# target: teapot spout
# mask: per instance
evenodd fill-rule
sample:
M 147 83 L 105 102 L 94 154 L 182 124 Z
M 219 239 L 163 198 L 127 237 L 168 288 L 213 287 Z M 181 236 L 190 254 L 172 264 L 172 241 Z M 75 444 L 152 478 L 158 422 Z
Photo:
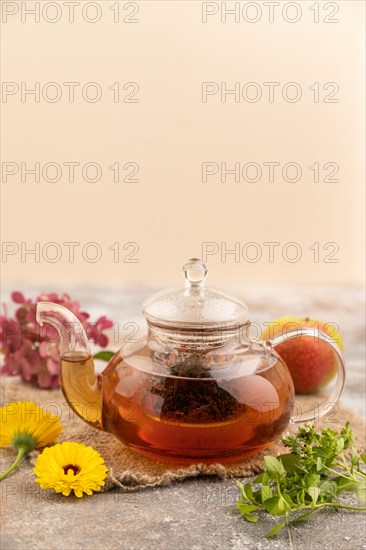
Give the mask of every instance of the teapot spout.
M 48 323 L 56 329 L 60 337 L 60 357 L 61 363 L 60 384 L 66 399 L 73 410 L 86 422 L 97 428 L 102 429 L 102 382 L 101 377 L 95 374 L 94 363 L 90 350 L 87 337 L 81 322 L 70 310 L 60 305 L 49 302 L 38 302 L 36 312 L 37 322 L 41 325 Z

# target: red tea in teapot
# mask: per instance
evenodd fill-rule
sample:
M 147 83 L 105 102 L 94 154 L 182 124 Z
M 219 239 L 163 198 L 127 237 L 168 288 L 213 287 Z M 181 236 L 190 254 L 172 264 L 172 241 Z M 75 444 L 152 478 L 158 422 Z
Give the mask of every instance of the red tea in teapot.
M 121 358 L 113 366 L 113 375 L 104 377 L 103 428 L 127 440 L 129 446 L 146 455 L 170 461 L 188 462 L 238 459 L 258 452 L 273 443 L 284 430 L 288 423 L 292 412 L 293 388 L 285 366 L 280 362 L 258 374 L 245 375 L 226 367 L 225 377 L 220 370 L 206 368 L 201 356 L 192 355 L 180 363 L 173 365 L 168 372 L 153 373 L 135 368 Z

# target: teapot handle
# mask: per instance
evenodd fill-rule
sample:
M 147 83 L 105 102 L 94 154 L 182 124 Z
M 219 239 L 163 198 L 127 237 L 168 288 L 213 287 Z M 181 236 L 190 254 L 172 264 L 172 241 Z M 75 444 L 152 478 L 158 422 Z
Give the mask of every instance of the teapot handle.
M 345 379 L 345 365 L 343 355 L 337 344 L 327 335 L 315 329 L 309 329 L 304 329 L 292 330 L 285 334 L 281 334 L 273 337 L 267 343 L 270 347 L 274 347 L 288 340 L 301 336 L 312 336 L 321 340 L 328 344 L 332 349 L 335 355 L 337 361 L 338 375 L 336 385 L 327 402 L 323 403 L 322 411 L 318 410 L 316 412 L 312 411 L 306 411 L 300 414 L 299 418 L 291 417 L 290 422 L 291 424 L 311 421 L 318 419 L 328 413 L 334 408 L 343 390 Z

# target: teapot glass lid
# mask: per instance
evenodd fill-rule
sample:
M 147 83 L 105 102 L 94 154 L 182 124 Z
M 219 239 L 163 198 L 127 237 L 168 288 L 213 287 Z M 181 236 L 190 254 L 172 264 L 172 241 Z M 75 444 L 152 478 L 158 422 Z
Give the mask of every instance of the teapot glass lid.
M 194 258 L 187 261 L 183 266 L 184 280 L 184 287 L 160 292 L 150 297 L 143 303 L 142 310 L 148 322 L 156 326 L 198 329 L 213 328 L 212 325 L 218 325 L 222 328 L 228 329 L 240 326 L 248 322 L 248 308 L 239 300 L 220 291 L 206 286 L 205 281 L 207 274 L 207 267 L 201 260 Z

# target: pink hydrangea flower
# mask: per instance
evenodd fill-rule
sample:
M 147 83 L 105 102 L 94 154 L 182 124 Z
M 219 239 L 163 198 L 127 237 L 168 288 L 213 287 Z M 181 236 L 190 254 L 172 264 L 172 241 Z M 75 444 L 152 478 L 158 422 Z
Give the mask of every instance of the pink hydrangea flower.
M 57 332 L 52 326 L 47 326 L 47 338 L 45 331 L 36 321 L 36 304 L 40 301 L 50 301 L 61 305 L 71 310 L 82 324 L 89 339 L 99 346 L 105 348 L 108 344 L 108 338 L 104 331 L 113 326 L 113 322 L 105 316 L 101 316 L 94 322 L 90 322 L 88 313 L 80 311 L 80 304 L 76 301 L 72 301 L 69 295 L 64 292 L 60 298 L 56 293 L 44 293 L 37 297 L 35 301 L 25 298 L 21 292 L 16 291 L 11 294 L 13 302 L 19 305 L 15 312 L 14 318 L 9 318 L 4 306 L 4 315 L 0 316 L 0 351 L 4 356 L 4 362 L 0 373 L 10 375 L 20 375 L 24 381 L 32 383 L 42 388 L 54 388 L 58 386 L 60 369 Z

